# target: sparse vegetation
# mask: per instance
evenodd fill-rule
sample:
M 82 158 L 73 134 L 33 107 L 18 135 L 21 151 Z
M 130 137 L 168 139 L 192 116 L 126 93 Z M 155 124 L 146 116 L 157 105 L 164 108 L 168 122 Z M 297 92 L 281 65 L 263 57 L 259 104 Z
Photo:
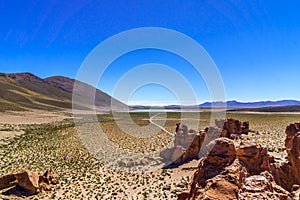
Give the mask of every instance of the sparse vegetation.
M 10 173 L 20 172 L 24 169 L 37 170 L 40 172 L 50 168 L 54 169 L 60 181 L 58 185 L 50 192 L 41 193 L 33 198 L 44 199 L 48 198 L 63 199 L 131 199 L 136 196 L 139 199 L 176 199 L 178 193 L 185 188 L 178 188 L 177 184 L 181 182 L 189 182 L 193 173 L 196 169 L 197 164 L 193 166 L 185 166 L 180 169 L 169 169 L 159 170 L 149 173 L 133 174 L 120 171 L 105 166 L 98 160 L 92 157 L 90 153 L 84 147 L 76 132 L 76 129 L 72 120 L 67 120 L 55 123 L 23 125 L 1 124 L 0 131 L 24 131 L 24 134 L 12 138 L 2 139 L 0 143 L 0 165 L 1 167 L 0 176 Z M 281 153 L 285 136 L 285 127 L 291 123 L 296 121 L 300 121 L 300 115 L 292 114 L 246 114 L 230 113 L 226 116 L 237 119 L 250 122 L 251 133 L 242 139 L 255 139 L 272 151 Z M 156 134 L 153 138 L 141 139 L 137 139 L 128 135 L 118 128 L 111 114 L 98 115 L 98 118 L 102 128 L 107 131 L 108 137 L 117 144 L 132 151 L 149 150 L 157 148 L 172 140 L 171 136 L 161 132 Z M 168 119 L 164 125 L 169 131 L 174 131 L 174 124 L 180 119 L 181 113 L 167 113 Z M 142 127 L 149 125 L 148 121 L 149 115 L 144 113 L 134 113 L 130 115 L 136 123 Z M 201 113 L 201 122 L 198 129 L 204 129 L 209 123 L 210 113 Z M 165 185 L 170 185 L 172 190 L 162 190 Z M 196 113 L 190 113 L 188 118 L 194 118 Z M 134 145 L 128 145 L 129 141 L 134 141 Z

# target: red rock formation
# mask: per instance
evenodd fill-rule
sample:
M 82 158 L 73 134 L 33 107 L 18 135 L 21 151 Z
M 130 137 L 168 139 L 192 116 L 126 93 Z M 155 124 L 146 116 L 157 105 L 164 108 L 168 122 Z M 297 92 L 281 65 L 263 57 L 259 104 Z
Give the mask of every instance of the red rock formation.
M 225 138 L 219 138 L 212 142 L 210 145 L 214 145 L 214 146 L 207 157 L 206 158 L 201 160 L 199 165 L 199 169 L 196 176 L 199 176 L 198 183 L 203 186 L 205 185 L 205 181 L 210 178 L 215 176 L 227 166 L 229 166 L 234 161 L 236 156 L 235 152 L 235 148 L 233 142 Z
M 267 154 L 267 148 L 262 147 L 262 146 L 255 141 L 244 141 L 239 145 L 236 151 L 236 153 L 240 161 L 244 164 L 247 169 L 248 172 L 252 174 L 258 174 L 263 171 L 268 170 L 269 172 L 270 168 L 270 155 Z
M 240 134 L 248 134 L 249 130 L 249 122 L 240 122 L 239 120 L 231 119 L 227 119 L 225 120 L 216 120 L 215 123 L 218 128 L 223 129 L 222 134 L 221 136 L 224 137 L 232 138 L 233 139 L 238 138 L 242 135 Z
M 289 125 L 286 129 L 286 136 L 285 143 L 285 147 L 290 150 L 292 147 L 293 141 L 295 137 L 300 131 L 300 123 L 297 123 Z
M 43 176 L 39 176 L 38 173 L 30 171 L 25 171 L 21 173 L 15 174 L 11 174 L 4 176 L 0 178 L 0 189 L 2 189 L 10 187 L 17 185 L 19 186 L 31 194 L 36 194 L 40 189 L 49 190 L 51 189 L 53 185 L 57 184 L 58 182 L 54 177 L 54 173 L 51 169 L 50 171 L 46 171 Z
M 215 140 L 215 145 L 206 157 L 201 159 L 198 170 L 195 173 L 192 182 L 190 186 L 190 190 L 179 195 L 177 199 L 184 200 L 193 199 L 200 200 L 204 199 L 225 200 L 229 199 L 233 200 L 264 199 L 287 200 L 291 195 L 286 191 L 275 183 L 273 175 L 265 170 L 269 170 L 269 158 L 266 149 L 255 142 L 251 141 L 242 142 L 237 151 L 232 141 L 226 138 L 219 138 Z M 255 159 L 259 162 L 255 163 Z
M 159 154 L 165 161 L 166 165 L 177 165 L 192 159 L 199 158 L 200 149 L 203 144 L 205 145 L 219 137 L 231 137 L 235 138 L 239 137 L 243 133 L 248 133 L 249 129 L 249 122 L 241 122 L 237 120 L 231 119 L 225 120 L 216 120 L 216 127 L 212 127 L 206 128 L 204 132 L 197 133 L 196 131 L 191 129 L 189 130 L 187 126 L 179 123 L 176 124 L 176 134 L 174 142 L 174 147 L 172 148 L 166 149 Z M 205 149 L 201 149 L 204 151 L 202 156 L 206 155 L 207 151 Z
M 295 123 L 297 124 L 293 124 L 288 127 L 287 128 L 286 133 L 287 137 L 286 142 L 286 148 L 290 165 L 290 175 L 294 176 L 293 183 L 294 184 L 300 185 L 300 123 Z
M 6 175 L 0 178 L 0 190 L 7 188 L 8 188 L 17 184 L 15 176 L 12 174 L 8 174 L 10 175 Z
M 275 183 L 272 175 L 267 171 L 265 171 L 259 175 L 255 175 L 247 177 L 243 183 L 243 184 L 239 192 L 238 197 L 239 200 L 261 199 L 280 200 L 286 200 L 290 199 L 290 194 Z
M 38 173 L 29 171 L 25 171 L 25 172 L 17 174 L 14 175 L 17 181 L 18 185 L 29 192 L 34 194 L 38 192 L 39 184 L 39 177 Z
M 300 123 L 290 124 L 286 129 L 286 136 L 285 145 L 288 156 L 288 162 L 281 165 L 280 165 L 276 163 L 271 164 L 271 170 L 273 175 L 274 175 L 276 183 L 277 183 L 289 191 L 292 191 L 294 185 L 300 185 Z
M 189 131 L 186 125 L 175 124 L 177 125 L 176 130 L 177 130 L 174 142 L 174 147 L 172 148 L 166 149 L 160 153 L 160 155 L 165 161 L 168 165 L 176 165 L 195 158 L 199 158 L 199 152 L 205 136 L 205 133 L 198 133 L 194 130 L 190 129 Z
M 195 172 L 190 191 L 179 195 L 177 199 L 235 199 L 237 198 L 236 194 L 238 193 L 238 186 L 242 179 L 242 177 L 236 174 L 235 171 L 242 171 L 241 168 L 243 168 L 240 164 L 236 162 L 234 163 L 236 156 L 234 144 L 232 141 L 226 138 L 219 138 L 209 144 L 214 146 L 207 156 L 201 159 L 198 170 Z M 235 166 L 230 169 L 227 167 L 232 165 Z M 219 175 L 222 174 L 222 176 Z

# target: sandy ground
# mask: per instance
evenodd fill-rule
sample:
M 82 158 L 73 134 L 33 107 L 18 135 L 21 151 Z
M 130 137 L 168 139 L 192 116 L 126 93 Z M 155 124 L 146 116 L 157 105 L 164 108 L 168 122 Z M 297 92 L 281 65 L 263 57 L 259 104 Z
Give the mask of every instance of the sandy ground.
M 0 140 L 5 138 L 12 137 L 20 135 L 24 133 L 24 131 L 0 131 Z
M 6 143 L 2 140 L 10 137 L 14 137 L 20 135 L 24 133 L 24 131 L 0 131 L 0 145 L 3 144 L 4 144 Z
M 29 111 L 23 112 L 25 111 L 19 112 L 15 111 L 3 112 L 0 113 L 0 123 L 5 124 L 36 124 L 49 123 L 57 121 L 61 121 L 68 118 L 71 118 L 71 115 L 66 112 L 53 112 L 38 110 L 31 110 L 33 111 Z

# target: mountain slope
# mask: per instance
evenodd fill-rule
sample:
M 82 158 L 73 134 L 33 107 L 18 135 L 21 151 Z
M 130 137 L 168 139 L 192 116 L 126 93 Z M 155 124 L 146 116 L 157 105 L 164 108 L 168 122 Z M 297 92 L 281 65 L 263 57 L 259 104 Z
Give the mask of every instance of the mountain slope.
M 47 78 L 44 80 L 50 85 L 61 89 L 70 93 L 72 93 L 74 88 L 72 87 L 76 84 L 75 94 L 77 94 L 76 99 L 80 102 L 84 104 L 84 103 L 89 102 L 88 104 L 95 105 L 98 109 L 99 110 L 106 110 L 112 106 L 114 110 L 117 110 L 126 108 L 127 106 L 119 101 L 113 98 L 107 94 L 87 84 L 80 81 L 76 81 L 76 80 L 61 76 L 55 76 Z M 95 103 L 94 100 L 89 98 L 95 94 Z
M 72 108 L 72 91 L 75 80 L 59 76 L 43 79 L 30 73 L 18 73 L 10 74 L 0 73 L 0 111 L 11 110 L 25 110 L 32 109 L 55 110 L 66 108 Z M 96 92 L 96 105 L 98 110 L 111 110 L 111 101 L 115 102 L 119 107 L 117 108 L 123 108 L 127 106 L 119 102 L 103 92 L 79 81 L 77 83 L 82 91 L 92 91 Z M 87 93 L 82 93 L 75 103 L 77 109 L 90 109 L 94 107 L 91 100 L 84 96 Z

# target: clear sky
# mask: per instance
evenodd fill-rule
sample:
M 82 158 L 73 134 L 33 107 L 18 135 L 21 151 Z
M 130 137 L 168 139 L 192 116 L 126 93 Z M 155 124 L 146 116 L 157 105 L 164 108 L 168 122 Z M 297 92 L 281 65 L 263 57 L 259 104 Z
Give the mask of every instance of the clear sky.
M 30 72 L 44 78 L 55 75 L 60 75 L 74 78 L 84 59 L 95 46 L 106 39 L 120 32 L 134 28 L 145 27 L 162 27 L 172 29 L 188 35 L 204 47 L 216 64 L 222 76 L 226 91 L 226 99 L 244 101 L 293 99 L 300 100 L 299 84 L 300 70 L 300 0 L 264 0 L 258 1 L 230 0 L 225 1 L 217 0 L 150 0 L 120 0 L 90 1 L 86 0 L 60 1 L 0 0 L 0 72 Z M 122 75 L 137 65 L 150 62 L 165 64 L 175 69 L 190 80 L 192 86 L 196 93 L 199 103 L 210 100 L 208 92 L 202 79 L 187 62 L 167 52 L 148 49 L 148 50 L 133 52 L 121 57 L 113 63 L 101 79 L 98 87 L 111 95 L 115 85 Z M 176 103 L 175 95 L 166 88 L 155 85 L 148 85 L 137 90 L 133 96 L 130 103 L 156 104 L 160 102 L 166 104 Z

